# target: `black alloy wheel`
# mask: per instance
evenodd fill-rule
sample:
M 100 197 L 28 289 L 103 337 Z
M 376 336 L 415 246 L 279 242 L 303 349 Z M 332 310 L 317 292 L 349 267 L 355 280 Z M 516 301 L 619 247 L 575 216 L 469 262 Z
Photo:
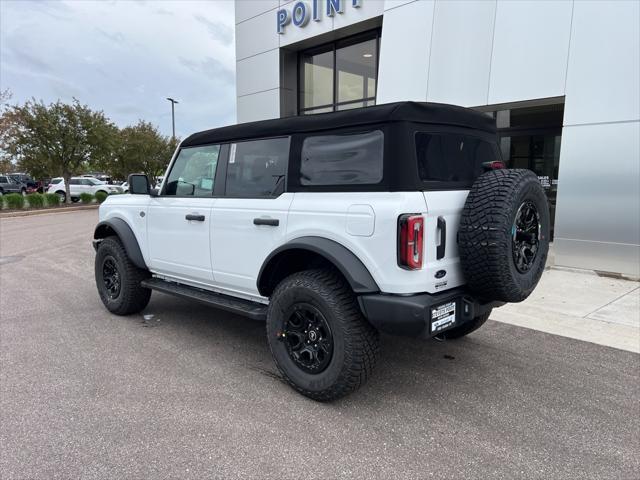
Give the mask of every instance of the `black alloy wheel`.
M 121 288 L 121 276 L 115 259 L 111 255 L 104 257 L 102 268 L 102 278 L 108 297 L 112 300 L 117 299 L 120 294 Z
M 303 395 L 318 401 L 329 401 L 338 399 L 352 392 L 365 383 L 374 369 L 379 349 L 379 334 L 366 320 L 357 304 L 357 299 L 346 280 L 337 272 L 331 269 L 314 269 L 294 273 L 282 280 L 270 296 L 267 319 L 267 337 L 270 349 L 278 369 L 287 383 Z
M 148 270 L 139 268 L 133 264 L 118 237 L 111 236 L 101 240 L 98 245 L 94 267 L 95 280 L 99 296 L 106 308 L 111 312 L 118 315 L 128 315 L 142 311 L 147 305 L 151 296 L 151 290 L 141 286 L 141 282 L 150 276 Z
M 540 218 L 536 207 L 531 201 L 525 201 L 520 206 L 516 214 L 512 230 L 512 250 L 514 262 L 517 270 L 521 273 L 525 273 L 530 270 L 535 261 L 539 246 L 541 226 L 540 225 Z
M 295 303 L 285 315 L 286 320 L 280 339 L 285 342 L 287 352 L 292 361 L 303 371 L 314 374 L 320 373 L 326 369 L 331 360 L 334 346 L 331 329 L 324 315 L 315 307 L 308 303 Z

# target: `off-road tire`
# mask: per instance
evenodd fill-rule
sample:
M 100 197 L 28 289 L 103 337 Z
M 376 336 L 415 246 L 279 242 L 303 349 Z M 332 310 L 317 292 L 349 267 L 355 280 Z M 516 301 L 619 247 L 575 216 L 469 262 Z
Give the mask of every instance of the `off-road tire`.
M 267 333 L 269 346 L 276 364 L 283 377 L 295 390 L 308 397 L 318 401 L 332 401 L 353 392 L 365 383 L 374 370 L 379 350 L 379 335 L 376 329 L 367 322 L 360 311 L 356 298 L 346 281 L 336 272 L 324 269 L 302 271 L 291 275 L 280 282 L 272 294 L 267 317 Z M 301 369 L 290 356 L 282 336 L 284 325 L 287 320 L 285 312 L 297 304 L 307 303 L 318 309 L 329 325 L 333 338 L 333 352 L 327 368 L 318 373 L 309 373 Z
M 546 196 L 536 175 L 532 171 L 524 169 L 502 169 L 488 172 L 480 176 L 473 185 L 464 205 L 458 236 L 459 254 L 464 277 L 471 290 L 483 299 L 510 302 L 520 302 L 527 298 L 537 285 L 545 267 L 549 244 L 550 215 Z M 537 252 L 533 259 L 529 270 L 523 273 L 517 269 L 514 257 L 514 249 L 515 219 L 521 206 L 528 202 L 534 206 L 538 213 L 539 236 Z
M 458 339 L 463 337 L 475 331 L 481 327 L 489 318 L 491 311 L 488 312 L 473 319 L 459 326 L 446 331 L 434 337 L 438 340 L 445 340 L 445 341 Z
M 119 239 L 115 236 L 110 236 L 100 241 L 95 258 L 95 276 L 96 284 L 101 301 L 111 313 L 124 316 L 140 312 L 147 306 L 151 296 L 151 290 L 140 286 L 141 281 L 151 276 L 148 271 L 137 267 L 132 263 Z M 114 298 L 110 297 L 103 279 L 103 264 L 107 257 L 113 258 L 120 276 L 120 287 L 118 296 Z

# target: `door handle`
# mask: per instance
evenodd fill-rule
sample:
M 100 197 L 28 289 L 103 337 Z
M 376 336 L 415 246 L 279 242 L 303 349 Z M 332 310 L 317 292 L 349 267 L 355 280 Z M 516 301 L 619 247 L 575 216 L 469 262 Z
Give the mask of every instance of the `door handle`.
M 440 243 L 437 247 L 437 260 L 441 259 L 445 256 L 446 242 L 446 221 L 443 216 L 439 216 L 437 220 L 437 227 L 440 233 Z
M 191 221 L 199 221 L 201 222 L 205 220 L 205 216 L 200 214 L 187 214 L 185 217 L 186 220 Z
M 253 220 L 253 224 L 256 225 L 279 226 L 279 219 L 265 218 L 254 218 Z

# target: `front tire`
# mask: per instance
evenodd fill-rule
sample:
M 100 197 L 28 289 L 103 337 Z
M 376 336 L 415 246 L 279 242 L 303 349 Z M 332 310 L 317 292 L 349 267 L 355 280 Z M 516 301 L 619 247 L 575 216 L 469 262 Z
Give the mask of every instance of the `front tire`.
M 96 284 L 100 298 L 107 309 L 117 315 L 128 315 L 142 311 L 148 304 L 152 290 L 141 287 L 140 282 L 150 276 L 148 271 L 137 267 L 132 263 L 119 239 L 113 236 L 104 239 L 99 244 L 95 259 L 95 276 Z
M 284 279 L 276 288 L 271 298 L 267 320 L 267 331 L 268 341 L 275 363 L 287 382 L 301 394 L 318 401 L 331 401 L 349 394 L 364 384 L 374 369 L 379 349 L 379 333 L 363 317 L 353 293 L 343 278 L 333 271 L 321 269 L 298 272 Z

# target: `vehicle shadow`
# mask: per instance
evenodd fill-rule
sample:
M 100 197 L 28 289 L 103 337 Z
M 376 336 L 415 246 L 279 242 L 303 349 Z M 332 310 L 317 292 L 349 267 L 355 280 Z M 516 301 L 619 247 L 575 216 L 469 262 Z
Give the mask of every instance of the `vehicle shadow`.
M 489 387 L 502 388 L 499 380 L 512 375 L 521 375 L 525 364 L 515 352 L 505 348 L 505 326 L 510 336 L 517 335 L 518 328 L 490 322 L 483 328 L 466 338 L 451 342 L 440 342 L 429 339 L 414 339 L 382 335 L 381 340 L 381 351 L 376 370 L 365 386 L 347 398 L 331 403 L 335 407 L 352 404 L 375 406 L 381 402 L 387 403 L 400 396 L 406 401 L 416 398 L 422 401 L 438 398 L 443 401 L 455 392 L 467 394 Z M 183 348 L 235 363 L 262 374 L 274 382 L 284 382 L 271 357 L 266 339 L 265 324 L 209 307 L 155 292 L 144 314 L 154 316 L 148 320 L 138 317 L 142 327 L 161 327 L 156 334 L 163 335 L 165 331 Z

